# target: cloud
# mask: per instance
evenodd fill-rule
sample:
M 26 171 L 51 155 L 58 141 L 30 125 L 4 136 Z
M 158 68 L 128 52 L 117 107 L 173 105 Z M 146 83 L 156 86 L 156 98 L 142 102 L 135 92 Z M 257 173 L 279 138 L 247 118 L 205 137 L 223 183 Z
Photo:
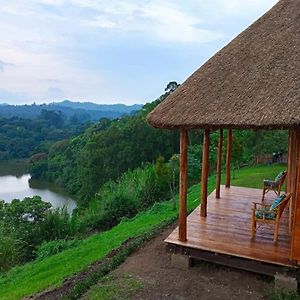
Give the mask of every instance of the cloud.
M 178 5 L 172 1 L 159 1 L 155 0 L 144 2 L 133 2 L 125 1 L 121 3 L 112 0 L 109 5 L 95 5 L 95 2 L 77 0 L 72 2 L 83 7 L 88 7 L 93 9 L 98 13 L 91 19 L 82 21 L 82 25 L 110 30 L 117 32 L 134 34 L 137 33 L 142 33 L 152 40 L 159 42 L 172 43 L 206 43 L 218 39 L 224 35 L 221 31 L 215 31 L 205 28 L 205 23 L 201 18 L 195 16 L 189 12 L 183 10 L 182 6 Z
M 61 97 L 94 101 L 116 102 L 125 99 L 134 102 L 138 99 L 150 100 L 161 92 L 161 87 L 174 78 L 183 79 L 234 36 L 261 15 L 274 4 L 276 0 L 187 0 L 145 0 L 141 1 L 133 0 L 30 0 L 26 1 L 10 0 L 0 4 L 0 85 L 2 100 L 15 102 L 26 101 L 51 101 Z

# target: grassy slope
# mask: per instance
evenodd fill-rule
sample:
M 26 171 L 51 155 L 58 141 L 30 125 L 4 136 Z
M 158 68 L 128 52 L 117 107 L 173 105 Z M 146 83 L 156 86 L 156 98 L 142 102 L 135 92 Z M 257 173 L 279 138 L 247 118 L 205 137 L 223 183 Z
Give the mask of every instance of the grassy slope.
M 135 237 L 166 220 L 174 218 L 178 213 L 172 209 L 172 202 L 168 201 L 156 205 L 151 209 L 138 215 L 131 220 L 127 220 L 110 230 L 103 233 L 96 234 L 82 241 L 78 246 L 47 258 L 43 261 L 30 263 L 20 267 L 15 268 L 2 277 L 0 277 L 0 299 L 19 299 L 41 291 L 47 288 L 60 285 L 64 278 L 78 272 L 93 262 L 102 258 L 114 248 L 118 247 L 124 241 L 130 237 Z M 275 177 L 283 168 L 282 166 L 274 166 L 271 168 L 267 166 L 261 166 L 252 168 L 245 168 L 233 173 L 232 185 L 261 188 L 262 179 Z M 188 204 L 189 210 L 194 209 L 199 203 L 199 185 L 195 185 L 189 189 L 188 196 Z M 216 178 L 212 177 L 209 180 L 209 192 L 213 191 Z

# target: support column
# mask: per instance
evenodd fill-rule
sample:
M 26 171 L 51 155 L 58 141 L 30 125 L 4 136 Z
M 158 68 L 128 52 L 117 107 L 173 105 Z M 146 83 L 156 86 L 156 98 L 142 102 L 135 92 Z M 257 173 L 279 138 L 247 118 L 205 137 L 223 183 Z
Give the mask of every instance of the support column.
M 219 199 L 220 197 L 220 192 L 221 176 L 222 160 L 222 156 L 223 138 L 223 129 L 220 129 L 220 133 L 219 137 L 218 148 L 217 167 L 216 185 L 216 198 Z
M 209 129 L 205 129 L 204 133 L 203 148 L 202 166 L 201 187 L 201 216 L 206 218 L 207 214 L 207 188 L 209 169 L 209 151 L 210 135 L 210 131 Z
M 289 135 L 288 158 L 288 163 L 287 186 L 287 191 L 292 194 L 292 197 L 289 203 L 289 227 L 291 231 L 292 229 L 292 224 L 294 216 L 295 201 L 297 188 L 297 169 L 299 157 L 299 131 L 295 129 L 290 129 L 289 131 Z
M 227 146 L 226 163 L 226 183 L 225 185 L 228 189 L 230 186 L 230 173 L 231 161 L 232 143 L 233 138 L 232 129 L 229 129 L 228 131 L 227 142 Z
M 179 186 L 180 191 L 179 192 L 180 196 L 179 207 L 179 234 L 178 239 L 183 242 L 187 240 L 187 190 L 188 182 L 187 177 L 188 155 L 188 133 L 186 129 L 181 129 L 180 136 L 180 188 Z
M 286 191 L 290 193 L 291 191 L 291 185 L 292 179 L 291 181 L 292 175 L 291 177 L 292 169 L 292 156 L 293 150 L 292 152 L 293 142 L 293 129 L 291 129 L 289 130 L 288 141 L 288 159 L 287 172 Z

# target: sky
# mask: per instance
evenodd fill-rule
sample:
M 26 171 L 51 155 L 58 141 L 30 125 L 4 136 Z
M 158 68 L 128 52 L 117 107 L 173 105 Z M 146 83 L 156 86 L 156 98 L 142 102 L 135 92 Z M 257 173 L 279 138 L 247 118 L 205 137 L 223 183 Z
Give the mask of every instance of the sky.
M 209 58 L 275 4 L 278 0 L 129 0 L 15 0 L 0 0 L 0 103 L 18 104 L 31 103 L 44 103 L 68 99 L 76 101 L 90 101 L 98 103 L 123 103 L 127 104 L 151 102 L 162 94 L 168 82 L 174 80 L 181 83 Z

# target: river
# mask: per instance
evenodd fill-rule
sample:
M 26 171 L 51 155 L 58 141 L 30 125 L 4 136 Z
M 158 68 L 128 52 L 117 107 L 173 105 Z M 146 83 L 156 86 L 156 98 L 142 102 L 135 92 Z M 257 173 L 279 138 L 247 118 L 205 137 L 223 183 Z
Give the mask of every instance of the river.
M 0 199 L 10 203 L 12 199 L 23 199 L 26 197 L 31 197 L 37 195 L 41 197 L 43 201 L 50 202 L 54 208 L 66 206 L 67 209 L 70 213 L 76 207 L 76 203 L 74 199 L 69 195 L 61 188 L 53 184 L 46 181 L 32 180 L 30 175 L 28 172 L 28 164 L 23 161 L 0 161 Z

